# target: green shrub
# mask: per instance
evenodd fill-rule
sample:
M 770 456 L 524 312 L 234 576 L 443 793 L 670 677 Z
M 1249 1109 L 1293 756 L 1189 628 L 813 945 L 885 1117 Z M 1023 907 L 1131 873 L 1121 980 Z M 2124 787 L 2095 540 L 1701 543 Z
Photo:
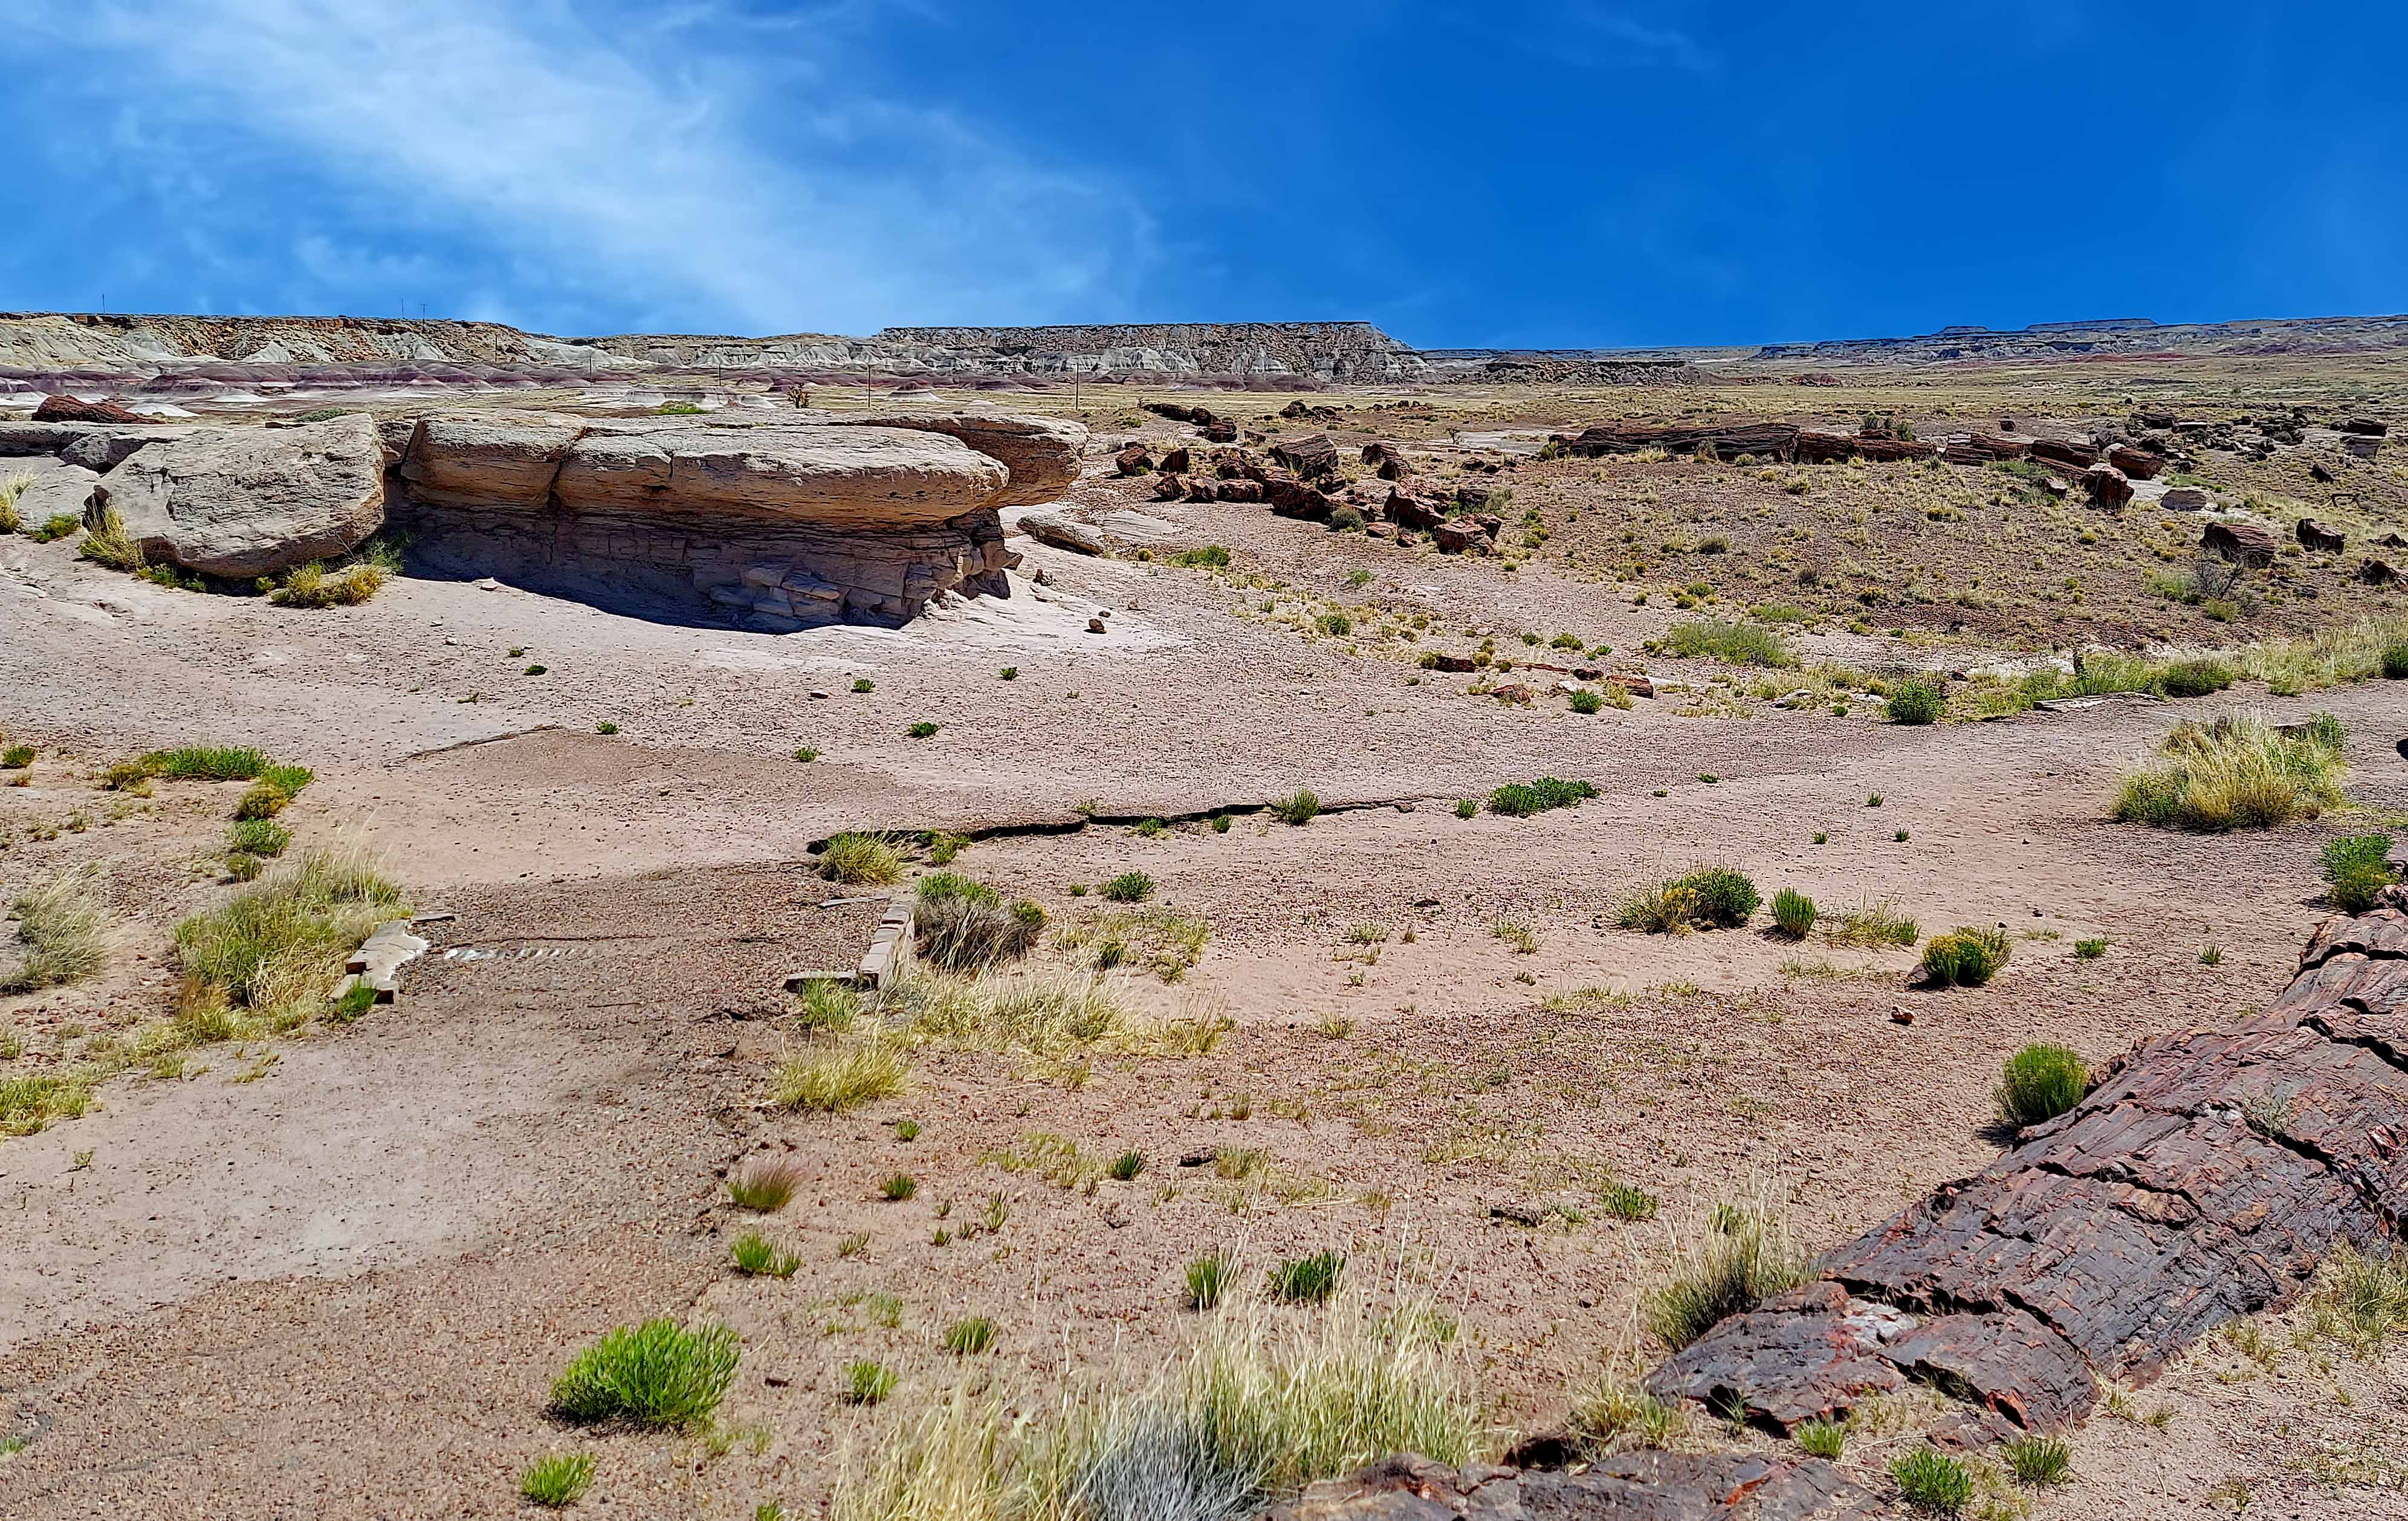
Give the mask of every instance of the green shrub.
M 1920 725 L 1937 723 L 1945 710 L 1945 695 L 1939 683 L 1931 680 L 1916 679 L 1899 684 L 1892 688 L 1887 696 L 1887 714 L 1892 723 Z
M 1308 789 L 1299 789 L 1297 793 L 1273 804 L 1270 811 L 1283 822 L 1293 826 L 1301 826 L 1310 823 L 1321 811 L 1320 801 L 1315 794 Z
M 0 769 L 22 770 L 30 766 L 36 753 L 34 746 L 22 744 L 18 744 L 0 749 Z
M 2325 844 L 2319 863 L 2334 906 L 2345 913 L 2360 913 L 2372 907 L 2382 889 L 2398 880 L 2388 862 L 2394 838 L 2386 832 L 2339 838 Z
M 880 1186 L 881 1198 L 889 1202 L 900 1202 L 907 1201 L 915 1197 L 917 1192 L 916 1179 L 906 1173 L 896 1173 L 885 1179 Z
M 1775 895 L 1770 907 L 1777 928 L 1793 939 L 1803 940 L 1811 933 L 1817 917 L 1817 909 L 1811 898 L 1791 889 L 1784 888 Z
M 1631 1222 L 1641 1222 L 1656 1218 L 1660 1203 L 1656 1197 L 1641 1189 L 1616 1181 L 1605 1184 L 1596 1190 L 1596 1199 L 1603 1212 L 1615 1218 Z
M 1777 632 L 1762 624 L 1705 618 L 1675 624 L 1661 638 L 1649 641 L 1647 648 L 1656 653 L 1684 658 L 1711 658 L 1728 664 L 1781 668 L 1798 667 L 1799 659 Z
M 1505 816 L 1524 817 L 1556 809 L 1572 806 L 1598 796 L 1596 786 L 1584 781 L 1567 781 L 1542 776 L 1528 783 L 1507 783 L 1493 790 L 1486 804 L 1490 811 Z
M 113 508 L 103 508 L 95 520 L 88 521 L 85 538 L 79 549 L 79 556 L 108 567 L 129 573 L 141 571 L 145 566 L 145 557 L 139 543 L 130 536 L 119 512 Z
M 2125 774 L 2109 812 L 2119 821 L 2208 832 L 2278 826 L 2300 816 L 2313 817 L 2344 800 L 2338 782 L 2345 772 L 2339 723 L 2326 714 L 2290 730 L 2276 730 L 2256 715 L 2228 714 L 2204 724 L 2186 720 L 2170 731 L 2151 761 Z
M 236 822 L 229 830 L 227 847 L 229 851 L 244 853 L 265 857 L 280 856 L 289 845 L 291 839 L 290 832 L 271 820 L 255 819 Z
M 1684 934 L 1691 927 L 1698 911 L 1696 894 L 1684 882 L 1676 880 L 1641 888 L 1624 902 L 1617 913 L 1617 922 L 1622 928 L 1652 933 Z
M 1932 987 L 1979 986 L 1987 983 L 2009 961 L 2012 946 L 2004 929 L 1961 926 L 1953 932 L 1934 936 L 1927 942 L 1920 970 Z
M 2047 1486 L 2064 1483 L 2071 1475 L 2071 1448 L 2061 1438 L 2033 1433 L 2004 1446 L 2000 1450 L 2016 1482 L 2032 1486 Z
M 2381 653 L 2380 667 L 2383 677 L 2387 680 L 2408 680 L 2408 639 L 2386 644 Z
M 1168 558 L 1170 564 L 1181 567 L 1226 569 L 1232 561 L 1227 548 L 1213 543 L 1176 552 Z
M 1290 1302 L 1325 1303 L 1335 1293 L 1346 1261 L 1345 1256 L 1334 1250 L 1326 1250 L 1306 1257 L 1283 1261 L 1268 1272 L 1268 1287 L 1274 1298 Z
M 47 543 L 71 535 L 80 527 L 80 521 L 72 514 L 60 513 L 52 515 L 38 528 L 28 535 L 37 542 Z
M 1476 800 L 1468 798 L 1458 800 L 1455 806 L 1455 816 L 1460 819 L 1471 819 L 1478 813 L 1480 806 Z
M 888 838 L 882 834 L 848 832 L 831 837 L 822 854 L 820 870 L 824 877 L 844 885 L 890 885 L 901 878 L 903 868 L 901 856 Z
M 1730 928 L 1744 926 L 1762 901 L 1753 882 L 1742 873 L 1727 868 L 1709 868 L 1692 873 L 1682 880 L 1696 896 L 1698 921 L 1706 926 Z
M 735 1332 L 720 1326 L 688 1329 L 665 1317 L 611 1330 L 580 1351 L 552 1385 L 552 1408 L 564 1419 L 584 1425 L 622 1417 L 647 1427 L 692 1427 L 712 1415 L 732 1383 L 740 1352 Z
M 1569 699 L 1570 710 L 1577 714 L 1591 715 L 1600 711 L 1604 705 L 1604 699 L 1597 691 L 1586 689 L 1577 689 L 1570 694 Z
M 891 1396 L 899 1384 L 899 1377 L 896 1370 L 873 1360 L 862 1359 L 847 1363 L 843 1370 L 843 1389 L 841 1398 L 849 1403 L 866 1405 L 878 1403 Z
M 272 764 L 263 753 L 249 747 L 188 746 L 150 753 L 141 757 L 141 763 L 150 776 L 176 780 L 250 781 L 260 777 Z
M 921 721 L 909 725 L 906 732 L 909 738 L 921 739 L 931 737 L 938 733 L 940 725 L 934 722 Z
M 781 1109 L 834 1113 L 846 1112 L 901 1092 L 910 1070 L 903 1057 L 886 1044 L 871 1042 L 821 1056 L 791 1055 L 781 1065 L 770 1098 L 773 1105 Z
M 2025 1046 L 2006 1061 L 1995 1098 L 2002 1121 L 2018 1129 L 2053 1119 L 2074 1109 L 2088 1090 L 2089 1071 L 2086 1062 L 2073 1051 L 2061 1045 L 2036 1043 Z
M 370 599 L 388 579 L 388 572 L 380 565 L 361 562 L 331 574 L 322 562 L 310 562 L 289 571 L 281 583 L 269 595 L 274 604 L 308 609 L 322 609 L 361 604 Z M 527 674 L 542 674 L 543 667 L 529 667 Z
M 1914 1510 L 1928 1514 L 1956 1515 L 1971 1500 L 1973 1485 L 1971 1472 L 1962 1462 L 1928 1447 L 1921 1447 L 1891 1463 L 1890 1472 L 1903 1500 Z
M 523 1471 L 520 1481 L 522 1496 L 534 1503 L 552 1509 L 566 1508 L 582 1499 L 590 1489 L 595 1467 L 594 1456 L 582 1453 L 554 1453 L 541 1457 Z
M 1099 891 L 1106 899 L 1115 902 L 1131 903 L 1142 902 L 1151 897 L 1157 887 L 1154 879 L 1143 871 L 1130 871 L 1112 878 L 1102 884 Z
M 2221 662 L 2210 659 L 2191 659 L 2172 664 L 2159 673 L 2157 683 L 2164 696 L 2185 698 L 2213 695 L 2230 686 L 2235 678 L 2231 669 Z

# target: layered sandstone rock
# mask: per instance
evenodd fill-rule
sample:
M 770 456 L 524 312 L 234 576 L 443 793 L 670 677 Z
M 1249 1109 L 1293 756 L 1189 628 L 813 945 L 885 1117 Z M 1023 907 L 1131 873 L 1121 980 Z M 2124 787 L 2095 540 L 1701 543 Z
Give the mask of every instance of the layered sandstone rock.
M 229 580 L 267 576 L 353 550 L 382 527 L 385 514 L 384 472 L 377 431 L 368 419 L 357 415 L 280 430 L 210 427 L 184 429 L 180 437 L 136 450 L 92 487 L 93 509 L 116 511 L 149 560 Z

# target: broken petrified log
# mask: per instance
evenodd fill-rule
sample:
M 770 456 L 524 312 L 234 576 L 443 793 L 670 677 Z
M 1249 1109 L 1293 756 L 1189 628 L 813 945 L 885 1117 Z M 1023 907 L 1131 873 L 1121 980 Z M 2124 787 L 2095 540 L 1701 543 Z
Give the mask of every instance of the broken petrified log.
M 1934 457 L 1940 452 L 1936 445 L 1914 440 L 1808 429 L 1798 432 L 1795 447 L 1797 460 L 1808 463 L 1834 463 L 1858 457 L 1873 463 Z
M 1018 524 L 1021 531 L 1040 543 L 1090 556 L 1109 556 L 1109 547 L 1101 535 L 1088 525 L 1052 512 L 1028 512 L 1023 514 Z
M 1584 456 L 1632 453 L 1647 448 L 1659 448 L 1671 454 L 1691 454 L 1709 445 L 1717 458 L 1729 461 L 1743 453 L 1769 460 L 1789 461 L 1795 458 L 1799 430 L 1791 423 L 1742 423 L 1720 426 L 1598 425 L 1563 442 L 1564 452 Z
M 2029 448 L 2029 457 L 2042 462 L 2055 465 L 2076 471 L 2086 470 L 2100 460 L 2099 450 L 2088 444 L 2061 439 L 2041 438 L 2033 441 Z
M 2109 449 L 2106 461 L 2132 480 L 2153 480 L 2163 468 L 2165 462 L 2161 456 L 2128 445 L 2117 444 Z
M 1820 1458 L 1762 1455 L 1640 1452 L 1608 1456 L 1581 1463 L 1577 1471 L 1470 1463 L 1457 1470 L 1412 1453 L 1377 1460 L 1348 1476 L 1316 1483 L 1295 1499 L 1269 1511 L 1264 1521 L 1860 1521 L 1883 1514 L 1871 1496 Z
M 2302 547 L 2312 551 L 2337 552 L 2344 549 L 2346 544 L 2345 535 L 2311 518 L 2303 518 L 2298 521 L 2295 530 L 2298 541 Z
M 1429 531 L 1445 520 L 1446 510 L 1442 504 L 1429 497 L 1415 493 L 1409 483 L 1401 482 L 1392 488 L 1382 509 L 1386 518 L 1405 527 L 1419 531 Z
M 2243 522 L 2210 522 L 2202 526 L 2201 547 L 2233 564 L 2261 567 L 2271 564 L 2277 553 L 2278 546 L 2273 534 L 2262 525 Z
M 1302 480 L 1310 481 L 1337 472 L 1340 463 L 1335 446 L 1326 434 L 1314 434 L 1292 440 L 1283 440 L 1272 446 L 1270 452 L 1274 460 Z
M 32 421 L 38 423 L 71 423 L 155 425 L 158 420 L 135 411 L 110 399 L 89 402 L 64 395 L 46 395 L 32 415 Z
M 1114 456 L 1115 471 L 1125 477 L 1140 475 L 1150 472 L 1154 467 L 1152 457 L 1143 445 L 1133 443 L 1125 447 Z
M 2408 888 L 2392 886 L 2367 913 L 2329 918 L 2313 936 L 2290 986 L 2264 1012 L 2231 1026 L 2147 1040 L 2103 1069 L 2090 1094 L 2069 1114 L 2023 1131 L 2016 1147 L 1976 1176 L 1951 1184 L 1818 1263 L 1819 1281 L 1724 1322 L 1656 1370 L 1646 1384 L 1658 1397 L 1722 1402 L 1781 1428 L 1839 1413 L 1905 1378 L 1933 1383 L 1985 1409 L 1986 1431 L 2056 1428 L 2081 1419 L 2096 1405 L 2101 1380 L 2150 1380 L 2179 1352 L 2225 1323 L 2291 1303 L 2336 1246 L 2380 1251 L 2408 1213 Z
M 1976 431 L 1962 438 L 1951 438 L 1942 450 L 1942 456 L 1948 463 L 1965 465 L 1982 465 L 2005 460 L 2029 458 L 2030 442 Z
M 2099 506 L 2111 509 L 2119 509 L 2131 500 L 2133 493 L 2129 481 L 2121 470 L 2112 465 L 2100 464 L 2085 471 L 2082 481 L 2086 495 Z

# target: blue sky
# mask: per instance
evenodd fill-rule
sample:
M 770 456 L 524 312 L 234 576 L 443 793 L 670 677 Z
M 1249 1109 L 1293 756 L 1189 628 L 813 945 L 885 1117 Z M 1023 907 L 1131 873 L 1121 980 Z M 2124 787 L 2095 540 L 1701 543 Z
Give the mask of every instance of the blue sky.
M 1421 347 L 1749 343 L 2119 315 L 2170 321 L 2408 310 L 2408 7 L 2395 3 L 1771 3 L 1579 0 L 1140 6 L 999 0 L 106 0 L 12 7 L 0 33 L 10 210 L 0 237 L 0 309 L 344 312 L 481 317 L 569 336 L 630 330 L 865 333 L 892 323 L 1366 319 Z

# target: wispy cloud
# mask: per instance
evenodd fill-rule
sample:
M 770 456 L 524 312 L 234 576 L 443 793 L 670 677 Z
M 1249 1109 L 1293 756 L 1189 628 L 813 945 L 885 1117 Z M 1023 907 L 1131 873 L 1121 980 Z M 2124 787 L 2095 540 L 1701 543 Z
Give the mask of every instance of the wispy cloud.
M 1550 50 L 1561 58 L 1593 66 L 1662 65 L 1701 74 L 1719 71 L 1720 58 L 1683 30 L 1641 22 L 1621 8 L 1584 0 L 1568 0 L 1563 11 L 1569 26 L 1551 40 Z
M 868 14 L 853 3 L 818 7 L 806 26 L 710 4 L 664 10 L 482 0 L 215 0 L 208 5 L 121 0 L 90 7 L 14 15 L 1 48 L 98 81 L 129 106 L 116 126 L 120 140 L 137 143 L 158 203 L 198 220 L 251 219 L 292 264 L 290 286 L 302 290 L 422 273 L 428 257 L 535 271 L 544 311 L 648 325 L 678 314 L 739 329 L 864 331 L 889 322 L 1112 314 L 1125 305 L 1148 256 L 1151 228 L 1134 198 L 1077 168 L 1034 163 L 979 124 L 852 86 L 838 49 Z M 324 188 L 325 211 L 309 225 L 290 197 L 298 170 Z

